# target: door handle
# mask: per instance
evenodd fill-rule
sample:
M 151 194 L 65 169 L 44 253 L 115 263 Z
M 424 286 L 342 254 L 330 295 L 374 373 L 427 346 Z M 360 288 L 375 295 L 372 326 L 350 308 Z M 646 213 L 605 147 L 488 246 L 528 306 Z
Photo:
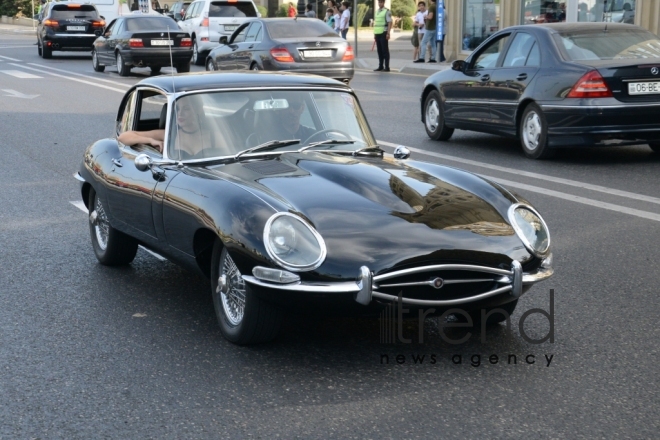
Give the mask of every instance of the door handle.
M 490 75 L 488 74 L 486 74 L 482 76 L 481 79 L 482 82 L 486 82 L 490 80 Z
M 118 167 L 123 167 L 123 166 L 120 160 L 118 159 L 113 158 L 112 161 L 113 164 Z
M 528 75 L 525 73 L 521 73 L 523 74 L 519 74 L 516 79 L 520 81 L 527 79 Z
M 250 44 L 249 49 L 252 49 L 254 47 L 254 43 L 253 45 L 251 45 Z

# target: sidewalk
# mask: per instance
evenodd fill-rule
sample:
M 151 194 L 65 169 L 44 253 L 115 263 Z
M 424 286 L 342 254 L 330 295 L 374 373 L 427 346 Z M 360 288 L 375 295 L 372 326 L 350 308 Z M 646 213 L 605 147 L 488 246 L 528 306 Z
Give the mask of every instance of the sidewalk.
M 413 63 L 413 47 L 411 43 L 412 31 L 400 31 L 395 29 L 392 33 L 390 44 L 390 67 L 392 71 L 429 76 L 438 71 L 445 70 L 451 67 L 449 63 Z M 378 68 L 378 57 L 374 42 L 373 31 L 369 29 L 359 29 L 358 34 L 358 44 L 356 50 L 355 68 L 359 69 L 372 70 Z M 13 24 L 0 24 L 0 34 L 27 35 L 36 35 L 33 27 Z M 351 45 L 355 46 L 355 36 L 354 31 L 351 27 L 347 36 L 347 40 Z

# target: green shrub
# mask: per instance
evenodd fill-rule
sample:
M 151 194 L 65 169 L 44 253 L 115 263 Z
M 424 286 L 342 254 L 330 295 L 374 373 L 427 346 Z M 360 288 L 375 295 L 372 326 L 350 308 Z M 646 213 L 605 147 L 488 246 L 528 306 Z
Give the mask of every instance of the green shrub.
M 401 29 L 404 30 L 412 30 L 413 28 L 413 21 L 411 17 L 406 16 L 402 18 L 401 23 Z
M 268 11 L 266 7 L 259 5 L 257 5 L 258 12 L 260 13 L 262 17 L 268 17 Z
M 410 17 L 414 15 L 416 11 L 416 5 L 414 0 L 392 0 L 391 5 L 391 14 L 396 17 Z
M 357 22 L 359 27 L 360 27 L 364 25 L 364 20 L 369 8 L 369 4 L 358 4 L 357 6 L 358 8 L 357 17 Z
M 277 11 L 276 16 L 279 17 L 287 17 L 288 15 L 288 3 L 287 3 L 280 5 L 280 6 Z

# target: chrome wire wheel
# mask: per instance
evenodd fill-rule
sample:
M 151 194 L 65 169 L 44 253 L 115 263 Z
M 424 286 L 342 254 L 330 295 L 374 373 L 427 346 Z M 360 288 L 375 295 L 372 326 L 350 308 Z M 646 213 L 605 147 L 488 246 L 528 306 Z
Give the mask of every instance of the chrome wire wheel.
M 426 127 L 429 132 L 434 132 L 438 129 L 440 113 L 438 103 L 434 98 L 428 101 L 426 108 L 425 121 Z
M 90 220 L 94 226 L 95 235 L 99 248 L 104 251 L 107 250 L 109 233 L 109 224 L 107 216 L 99 198 L 96 198 L 95 210 L 90 215 Z
M 542 134 L 542 124 L 539 116 L 536 112 L 532 111 L 527 114 L 527 115 L 524 121 L 523 126 L 523 140 L 527 148 L 531 151 L 535 151 L 538 147 L 540 138 Z
M 220 295 L 224 313 L 228 321 L 235 326 L 239 325 L 243 319 L 245 310 L 246 290 L 245 282 L 242 277 L 241 274 L 230 255 L 227 253 L 223 261 L 221 262 L 220 273 L 216 290 Z

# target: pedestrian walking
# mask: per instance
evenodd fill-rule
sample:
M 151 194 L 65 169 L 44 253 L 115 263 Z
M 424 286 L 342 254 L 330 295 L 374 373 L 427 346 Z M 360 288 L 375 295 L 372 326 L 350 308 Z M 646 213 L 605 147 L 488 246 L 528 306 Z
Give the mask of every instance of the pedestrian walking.
M 385 0 L 378 0 L 378 5 L 379 9 L 375 16 L 374 23 L 374 37 L 377 48 L 379 61 L 379 67 L 374 71 L 379 71 L 390 72 L 389 62 L 390 64 L 390 56 L 388 42 L 390 38 L 390 34 L 392 25 L 392 19 L 390 10 L 384 7 Z
M 292 2 L 289 2 L 288 13 L 288 17 L 291 18 L 295 18 L 297 15 L 297 11 Z
M 415 46 L 413 60 L 419 60 L 419 49 L 425 33 L 425 18 L 427 13 L 426 8 L 426 4 L 423 0 L 418 3 L 418 10 L 415 15 L 414 22 L 413 39 L 417 38 L 417 45 L 413 40 L 413 45 Z
M 413 62 L 418 63 L 425 63 L 426 48 L 427 44 L 431 44 L 431 54 L 428 63 L 436 63 L 436 16 L 435 18 L 436 10 L 436 3 L 434 0 L 430 0 L 430 3 L 425 20 L 425 30 L 424 37 L 421 43 L 420 58 Z
M 446 58 L 444 54 L 444 42 L 446 38 L 447 28 L 447 14 L 446 9 L 443 4 L 443 18 L 442 39 L 439 45 L 439 58 L 440 62 L 445 62 Z
M 306 5 L 306 9 L 305 16 L 309 18 L 316 18 L 316 14 L 313 10 L 313 7 L 311 3 L 309 3 Z
M 337 34 L 341 35 L 341 30 L 340 26 L 341 22 L 341 16 L 339 12 L 339 8 L 336 5 L 334 8 L 334 29 Z
M 351 14 L 349 9 L 350 3 L 347 1 L 343 1 L 341 4 L 341 9 L 342 13 L 341 14 L 340 29 L 342 38 L 346 39 L 346 37 L 350 24 L 350 18 Z

